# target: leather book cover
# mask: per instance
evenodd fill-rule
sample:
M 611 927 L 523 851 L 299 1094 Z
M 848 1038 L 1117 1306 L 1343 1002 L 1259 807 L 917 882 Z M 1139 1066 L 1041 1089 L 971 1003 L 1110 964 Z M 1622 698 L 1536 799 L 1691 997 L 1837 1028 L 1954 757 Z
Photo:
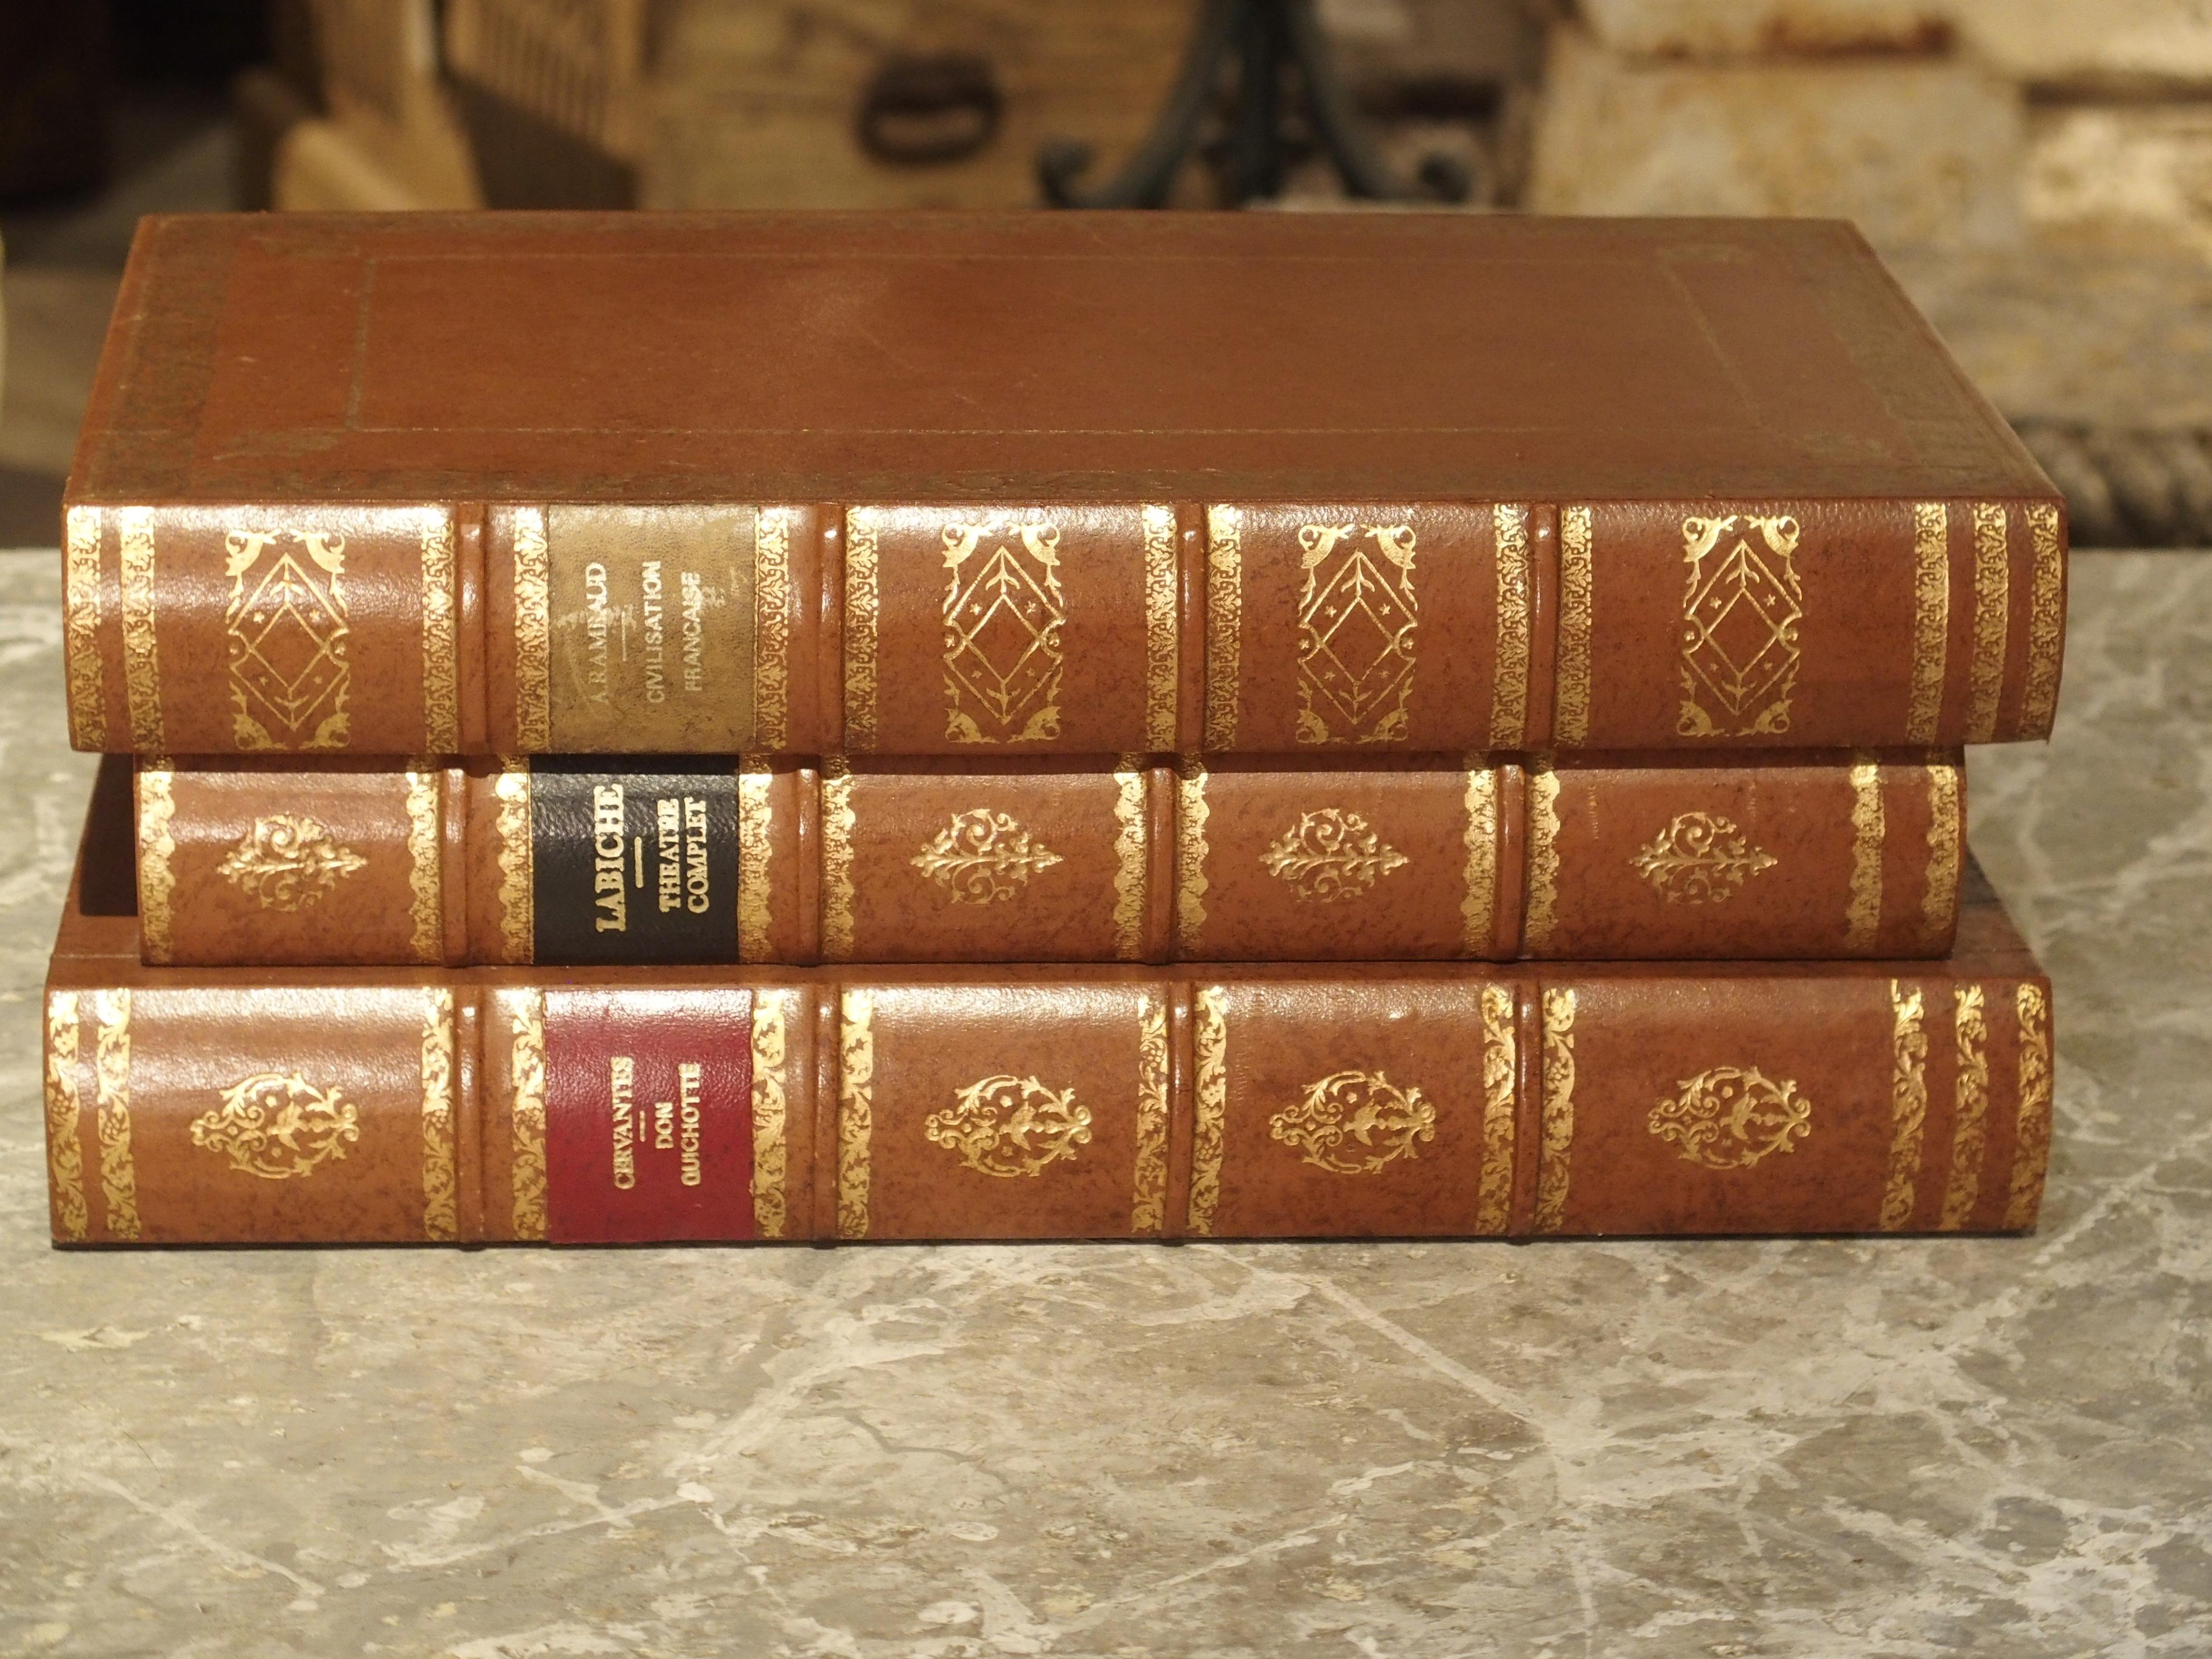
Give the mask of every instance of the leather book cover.
M 1975 872 L 1954 954 L 1941 961 L 1764 964 L 1068 966 L 537 969 L 143 968 L 129 903 L 128 842 L 95 816 L 46 986 L 44 1094 L 53 1237 L 61 1244 L 1448 1237 L 1999 1231 L 2033 1226 L 2050 1149 L 2053 1053 L 2050 985 Z
M 70 710 L 76 746 L 145 754 L 1285 755 L 1937 745 L 2043 737 L 2050 728 L 2063 646 L 2063 501 L 1847 225 L 1809 221 L 1580 221 L 1489 216 L 416 214 L 156 216 L 141 223 L 70 481 L 63 531 Z
M 1012 772 L 949 760 L 814 766 L 751 758 L 653 760 L 619 768 L 574 758 L 423 765 L 203 759 L 137 765 L 137 879 L 146 961 L 156 964 L 673 965 L 741 963 L 1899 957 L 1941 956 L 1955 929 L 1963 851 L 1963 774 L 1959 750 L 1684 757 L 1367 757 L 1359 769 L 1231 760 L 1170 768 L 1133 755 L 1109 768 L 1042 759 Z

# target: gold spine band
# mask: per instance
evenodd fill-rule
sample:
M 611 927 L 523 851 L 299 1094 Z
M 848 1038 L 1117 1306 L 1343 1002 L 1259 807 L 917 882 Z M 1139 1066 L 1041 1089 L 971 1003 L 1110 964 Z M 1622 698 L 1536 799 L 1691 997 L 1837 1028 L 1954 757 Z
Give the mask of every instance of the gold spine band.
M 873 1065 L 872 994 L 865 990 L 846 990 L 841 997 L 840 1080 L 836 1175 L 837 1237 L 845 1239 L 864 1239 L 869 1231 L 870 1147 L 872 1135 Z
M 81 1145 L 82 1105 L 78 1073 L 80 1046 L 79 998 L 74 993 L 54 993 L 47 999 L 44 1085 L 44 1101 L 50 1194 L 55 1237 L 68 1243 L 84 1240 L 89 1224 Z
M 431 1242 L 453 1242 L 458 1237 L 454 1095 L 454 998 L 452 990 L 440 988 L 425 992 L 420 1066 L 425 1237 Z
M 544 1240 L 548 1235 L 548 1180 L 546 1142 L 545 994 L 541 989 L 522 991 L 512 1018 L 509 1075 L 512 1092 L 512 1224 L 514 1238 L 526 1241 Z
M 1179 658 L 1179 611 L 1176 514 L 1171 506 L 1147 505 L 1141 509 L 1144 532 L 1146 650 L 1146 744 L 1150 752 L 1164 753 L 1176 748 Z
M 1139 755 L 1121 756 L 1114 777 L 1116 791 L 1115 814 L 1116 823 L 1114 923 L 1115 955 L 1118 959 L 1133 961 L 1142 957 L 1150 820 L 1146 809 L 1146 776 Z
M 1848 951 L 1863 954 L 1872 951 L 1878 935 L 1883 901 L 1883 855 L 1886 826 L 1880 767 L 1871 756 L 1861 750 L 1854 755 L 1848 774 L 1851 793 L 1851 859 L 1845 920 L 1845 943 Z
M 1140 1000 L 1139 1014 L 1139 1049 L 1137 1114 L 1137 1133 L 1131 1225 L 1133 1237 L 1157 1237 L 1164 1231 L 1166 1199 L 1170 1074 L 1165 1005 L 1157 995 L 1147 993 Z
M 428 758 L 417 761 L 404 774 L 410 890 L 410 945 L 416 963 L 436 964 L 444 959 L 441 880 L 443 844 L 441 831 L 441 787 L 442 775 Z
M 523 757 L 502 757 L 501 773 L 495 783 L 499 873 L 498 899 L 503 961 L 509 964 L 527 964 L 534 960 L 534 860 L 532 827 L 531 762 Z
M 877 513 L 866 507 L 848 510 L 846 526 L 844 613 L 844 745 L 849 751 L 872 751 L 878 742 L 878 526 Z
M 160 966 L 173 959 L 173 859 L 177 849 L 172 830 L 174 811 L 173 773 L 168 759 L 154 756 L 137 771 L 138 817 L 138 886 L 141 950 L 144 962 Z
M 421 537 L 424 718 L 424 747 L 435 755 L 450 755 L 460 748 L 458 690 L 457 583 L 453 530 L 450 514 L 441 511 L 424 528 Z
M 792 991 L 770 989 L 757 993 L 752 1012 L 751 1033 L 753 1163 L 751 1192 L 756 1236 L 780 1239 L 786 1236 L 787 1159 L 787 1028 L 797 1000 Z
M 2031 505 L 2027 512 L 2032 543 L 2033 569 L 2028 620 L 2029 642 L 2024 693 L 2017 736 L 2032 738 L 2047 734 L 2053 719 L 2063 650 L 2064 558 L 2058 509 L 2047 504 Z
M 550 750 L 550 566 L 546 513 L 538 507 L 516 508 L 514 530 L 514 650 L 518 746 L 526 754 L 542 753 Z
M 1961 768 L 1946 764 L 1931 764 L 1926 769 L 1929 791 L 1929 823 L 1926 834 L 1927 875 L 1923 897 L 1923 937 L 1932 946 L 1954 925 L 1959 902 L 1965 830 L 1962 805 Z
M 1917 503 L 1914 507 L 1914 617 L 1911 672 L 1906 730 L 1907 741 L 1919 744 L 1936 741 L 1946 678 L 1949 614 L 1949 566 L 1947 507 L 1942 501 Z
M 1235 748 L 1237 736 L 1242 617 L 1241 509 L 1229 506 L 1212 506 L 1207 510 L 1206 597 L 1206 634 L 1205 644 L 1205 747 L 1217 752 Z
M 64 650 L 72 747 L 95 752 L 106 747 L 106 703 L 99 639 L 102 617 L 100 562 L 101 516 L 98 507 L 72 507 L 67 512 L 64 570 Z
M 1568 988 L 1546 988 L 1541 996 L 1543 1050 L 1541 1060 L 1540 1145 L 1534 1231 L 1540 1234 L 1556 1233 L 1563 1227 L 1570 1184 L 1571 1150 L 1574 1134 L 1574 1089 L 1576 1079 L 1573 1028 L 1577 1012 L 1577 993 Z
M 1924 1025 L 1924 988 L 1893 979 L 1890 983 L 1892 1009 L 1893 1086 L 1893 1133 L 1878 1225 L 1886 1232 L 1904 1230 L 1911 1221 L 1917 1189 L 1927 1103 L 1925 1066 L 1928 1048 Z
M 741 963 L 769 960 L 771 951 L 772 775 L 765 755 L 740 757 L 738 782 L 738 947 Z
M 850 960 L 854 947 L 855 896 L 853 876 L 854 838 L 856 820 L 853 801 L 854 781 L 848 764 L 840 757 L 824 759 L 822 775 L 822 860 L 821 886 L 823 956 L 827 962 Z
M 789 547 L 792 515 L 787 508 L 757 509 L 754 522 L 754 747 L 771 753 L 784 750 L 788 745 L 790 609 Z
M 1500 505 L 1492 508 L 1496 559 L 1496 648 L 1488 743 L 1492 750 L 1517 750 L 1525 744 L 1533 592 L 1531 583 L 1528 508 L 1521 506 Z
M 1556 733 L 1559 744 L 1576 747 L 1588 741 L 1592 702 L 1591 679 L 1594 621 L 1593 509 L 1578 505 L 1562 510 L 1559 528 L 1560 592 L 1557 659 Z
M 161 707 L 156 623 L 155 514 L 148 508 L 124 508 L 118 513 L 121 582 L 120 593 L 126 703 L 134 750 L 144 755 L 166 748 Z
M 1470 756 L 1463 801 L 1464 888 L 1461 908 L 1462 931 L 1461 954 L 1470 958 L 1490 955 L 1495 945 L 1495 902 L 1498 855 L 1498 781 L 1496 769 L 1482 763 L 1482 757 Z
M 136 1188 L 131 1107 L 131 994 L 126 989 L 101 989 L 92 994 L 95 1025 L 95 1127 L 100 1158 L 101 1191 L 107 1232 L 117 1239 L 137 1240 L 142 1233 Z
M 1516 1150 L 1516 1084 L 1518 1069 L 1514 1001 L 1510 987 L 1492 983 L 1481 987 L 1480 1003 L 1484 1034 L 1482 1062 L 1484 1152 L 1479 1185 L 1475 1231 L 1484 1235 L 1504 1235 L 1510 1224 Z
M 1987 743 L 1995 734 L 2004 677 L 2009 605 L 2007 510 L 1999 503 L 1976 503 L 1972 510 L 1975 563 L 1972 655 L 1970 665 L 1966 742 Z
M 1207 773 L 1203 764 L 1187 760 L 1179 769 L 1176 785 L 1176 812 L 1175 933 L 1178 956 L 1187 960 L 1200 957 L 1206 918 L 1205 899 L 1208 885 L 1205 870 L 1207 856 L 1206 828 L 1209 809 L 1206 796 Z
M 2016 987 L 2014 998 L 2018 1031 L 2018 1075 L 2016 1137 L 2004 1226 L 2016 1230 L 2033 1225 L 2039 1212 L 2047 1170 L 2052 1132 L 2053 1075 L 2051 1019 L 2048 997 L 2041 986 L 2025 982 Z
M 1954 1116 L 1952 1154 L 1940 1224 L 1946 1231 L 1958 1231 L 1970 1221 L 1978 1194 L 1986 1143 L 1986 1117 L 1989 1101 L 1989 1067 L 1984 987 L 1966 984 L 1954 988 L 1954 1027 L 1957 1068 L 1954 1091 Z
M 1557 807 L 1561 786 L 1555 770 L 1547 761 L 1532 761 L 1528 771 L 1528 892 L 1524 926 L 1524 951 L 1536 956 L 1548 950 L 1557 923 L 1558 889 L 1559 865 L 1558 838 L 1561 829 Z
M 1227 1036 L 1225 994 L 1218 985 L 1199 988 L 1194 996 L 1194 1120 L 1191 1183 L 1187 1213 L 1188 1231 L 1195 1236 L 1211 1236 L 1220 1197 L 1227 1086 L 1226 1068 Z

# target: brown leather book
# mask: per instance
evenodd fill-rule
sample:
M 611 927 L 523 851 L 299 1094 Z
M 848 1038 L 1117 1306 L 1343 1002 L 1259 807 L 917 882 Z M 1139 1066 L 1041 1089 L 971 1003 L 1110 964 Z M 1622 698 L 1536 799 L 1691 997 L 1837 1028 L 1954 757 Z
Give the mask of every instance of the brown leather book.
M 2003 1231 L 2034 1224 L 2050 1145 L 2053 1048 L 2050 984 L 1974 872 L 1955 953 L 1942 962 L 1491 967 L 1451 964 L 750 969 L 149 969 L 139 964 L 126 813 L 114 799 L 94 818 L 46 989 L 45 1097 L 53 1237 L 66 1243 L 1368 1237 Z
M 137 766 L 138 877 L 145 960 L 155 963 L 653 964 L 731 963 L 1905 957 L 1947 952 L 1957 920 L 1965 805 L 1960 751 L 1841 757 L 1776 753 L 1652 757 L 1367 757 L 1367 766 L 1224 762 L 1173 769 L 1133 756 L 1111 771 L 1034 760 L 1015 773 L 954 761 L 909 761 L 898 769 L 679 758 L 611 769 L 604 762 L 523 760 L 416 768 L 393 763 L 217 759 Z
M 1449 215 L 448 215 L 152 217 L 141 225 L 71 474 L 64 527 L 70 708 L 76 746 L 149 753 L 1277 754 L 1949 745 L 2046 734 L 2061 669 L 2066 536 L 2062 498 L 1847 224 L 1799 221 L 1585 221 Z

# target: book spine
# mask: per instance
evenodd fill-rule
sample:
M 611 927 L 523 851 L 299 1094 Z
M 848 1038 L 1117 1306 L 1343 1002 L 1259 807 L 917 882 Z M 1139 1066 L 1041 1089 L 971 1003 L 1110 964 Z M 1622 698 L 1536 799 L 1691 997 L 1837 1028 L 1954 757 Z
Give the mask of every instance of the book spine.
M 58 957 L 46 1000 L 45 1096 L 53 1237 L 61 1243 L 1460 1237 L 1993 1231 L 2033 1225 L 2051 1140 L 2052 1032 L 2047 981 L 1929 971 L 1510 970 L 1486 975 L 1160 975 L 1130 970 L 937 980 L 882 972 L 625 984 L 614 975 L 297 976 L 282 984 L 232 975 L 149 986 L 114 959 Z
M 1959 918 L 1965 809 L 1960 753 L 1941 750 L 1883 756 L 1687 757 L 1663 765 L 1593 755 L 1428 763 L 1375 756 L 1359 770 L 1191 762 L 1173 769 L 1132 755 L 1110 769 L 1040 762 L 1018 773 L 916 760 L 894 770 L 831 761 L 821 769 L 756 757 L 611 769 L 592 761 L 520 759 L 422 769 L 341 762 L 312 769 L 210 760 L 137 768 L 137 849 L 143 951 L 150 963 L 681 964 L 716 963 L 1916 957 L 1946 952 Z
M 71 506 L 65 531 L 66 650 L 73 742 L 82 749 L 166 754 L 753 753 L 872 756 L 1285 755 L 1929 745 L 2043 738 L 2054 713 L 2063 634 L 2065 524 L 2058 501 L 1418 504 L 477 504 L 369 507 Z

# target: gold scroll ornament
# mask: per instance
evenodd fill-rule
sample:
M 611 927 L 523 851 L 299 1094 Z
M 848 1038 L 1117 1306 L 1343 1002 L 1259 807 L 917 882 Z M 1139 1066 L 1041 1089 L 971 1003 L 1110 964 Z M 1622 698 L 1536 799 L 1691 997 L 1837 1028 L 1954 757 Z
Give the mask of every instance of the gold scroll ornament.
M 1631 860 L 1632 867 L 1658 891 L 1667 903 L 1705 904 L 1726 902 L 1750 879 L 1778 864 L 1778 858 L 1751 843 L 1734 822 L 1723 816 L 1693 811 L 1678 815 Z
M 1055 1162 L 1075 1158 L 1075 1149 L 1091 1141 L 1091 1112 L 1075 1100 L 1073 1089 L 1052 1090 L 1034 1075 L 993 1074 L 956 1091 L 953 1105 L 930 1115 L 922 1124 L 925 1139 L 953 1152 L 963 1166 L 986 1176 L 1001 1178 L 1035 1177 Z
M 1261 855 L 1261 862 L 1268 872 L 1288 885 L 1300 902 L 1334 903 L 1364 897 L 1382 878 L 1409 863 L 1407 857 L 1383 841 L 1360 814 L 1332 807 L 1301 812 L 1296 822 L 1284 830 Z
M 1033 507 L 1018 520 L 1002 514 L 948 522 L 940 532 L 949 581 L 943 608 L 946 737 L 954 742 L 975 744 L 1051 740 L 1059 736 L 1066 601 L 1059 577 L 1060 530 Z
M 1683 1161 L 1717 1171 L 1749 1168 L 1771 1153 L 1791 1152 L 1795 1141 L 1809 1136 L 1813 1107 L 1791 1079 L 1771 1079 L 1757 1068 L 1721 1065 L 1680 1081 L 1674 1095 L 1662 1098 L 1647 1116 L 1647 1127 L 1655 1137 L 1674 1146 Z
M 337 839 L 325 823 L 308 814 L 276 813 L 257 817 L 217 866 L 218 873 L 263 908 L 290 914 L 311 909 L 334 890 L 339 879 L 366 867 L 367 860 Z
M 1297 683 L 1300 705 L 1297 727 L 1297 742 L 1315 744 L 1402 741 L 1410 731 L 1409 700 L 1415 670 L 1419 605 L 1414 584 L 1417 536 L 1409 526 L 1346 525 L 1304 524 L 1298 532 L 1304 584 L 1298 611 Z
M 269 1181 L 307 1176 L 323 1162 L 342 1160 L 360 1137 L 357 1107 L 336 1087 L 319 1087 L 297 1071 L 255 1073 L 220 1091 L 218 1103 L 200 1114 L 188 1127 L 192 1144 L 223 1158 L 235 1171 Z
M 947 826 L 926 842 L 909 862 L 951 902 L 984 905 L 1014 899 L 1035 876 L 1063 862 L 1060 855 L 1052 851 L 1009 814 L 983 806 L 955 812 Z
M 1686 582 L 1682 610 L 1678 734 L 1691 738 L 1784 733 L 1790 728 L 1791 695 L 1799 662 L 1798 627 L 1803 615 L 1802 586 L 1793 561 L 1802 532 L 1794 517 L 1731 514 L 1711 519 L 1686 517 L 1682 525 Z
M 241 750 L 343 749 L 349 740 L 349 632 L 344 572 L 345 538 L 339 533 L 293 529 L 264 532 L 234 530 L 227 533 L 225 573 L 232 586 L 224 617 L 234 741 Z
M 1297 1101 L 1273 1115 L 1269 1121 L 1270 1137 L 1299 1152 L 1303 1162 L 1332 1173 L 1358 1176 L 1377 1174 L 1395 1159 L 1415 1158 L 1417 1143 L 1434 1140 L 1437 1110 L 1419 1087 L 1401 1088 L 1390 1083 L 1384 1073 L 1354 1069 L 1335 1072 L 1305 1086 Z

